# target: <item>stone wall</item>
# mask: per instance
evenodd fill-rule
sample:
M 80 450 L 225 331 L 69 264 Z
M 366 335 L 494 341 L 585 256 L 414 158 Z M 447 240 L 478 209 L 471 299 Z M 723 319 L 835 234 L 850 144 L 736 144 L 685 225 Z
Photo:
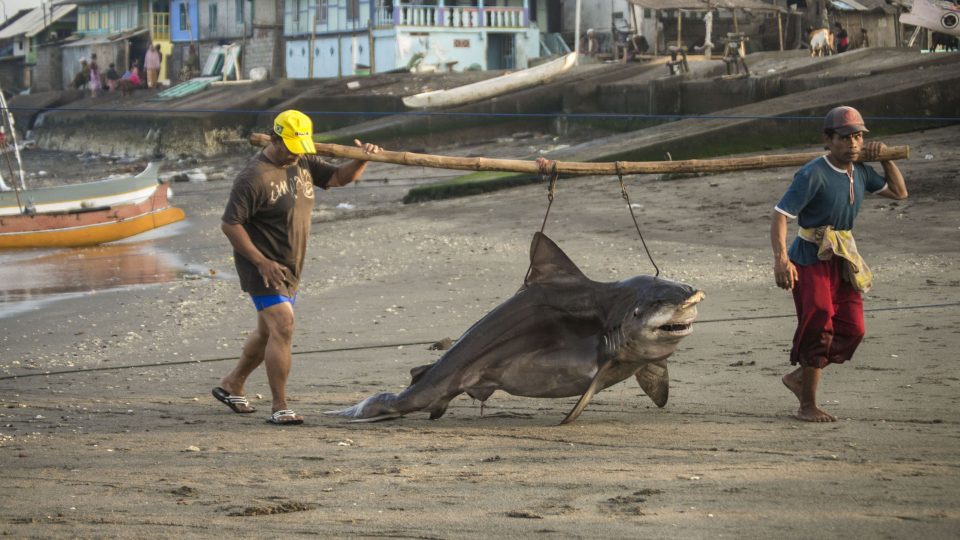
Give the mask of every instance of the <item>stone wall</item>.
M 248 77 L 251 69 L 257 67 L 265 68 L 270 79 L 281 78 L 285 76 L 285 72 L 282 61 L 283 53 L 280 46 L 281 42 L 279 38 L 280 29 L 267 27 L 254 29 L 252 37 L 246 41 L 246 50 L 242 55 L 242 65 L 244 72 L 244 77 Z M 281 61 L 277 61 L 278 55 Z
M 67 82 L 63 81 L 62 58 L 62 52 L 58 44 L 46 44 L 38 47 L 36 51 L 37 59 L 37 63 L 33 68 L 32 79 L 32 92 L 39 92 L 57 90 L 62 90 Z
M 18 92 L 24 88 L 24 72 L 25 66 L 22 57 L 8 58 L 0 62 L 0 86 L 6 92 Z

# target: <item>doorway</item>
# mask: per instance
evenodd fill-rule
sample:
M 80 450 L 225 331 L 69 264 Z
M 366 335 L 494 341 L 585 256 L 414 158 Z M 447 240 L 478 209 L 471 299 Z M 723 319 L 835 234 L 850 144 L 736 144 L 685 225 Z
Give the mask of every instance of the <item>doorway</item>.
M 487 70 L 515 69 L 515 55 L 515 38 L 514 34 L 497 33 L 488 33 L 486 37 L 488 42 L 487 49 Z

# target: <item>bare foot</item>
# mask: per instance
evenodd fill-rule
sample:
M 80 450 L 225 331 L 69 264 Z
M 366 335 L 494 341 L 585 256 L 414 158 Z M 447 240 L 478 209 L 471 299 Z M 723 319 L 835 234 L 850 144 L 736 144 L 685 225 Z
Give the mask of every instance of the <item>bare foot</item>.
M 798 401 L 802 401 L 802 368 L 799 368 L 794 371 L 783 376 L 782 379 L 783 384 L 797 397 Z
M 795 417 L 800 420 L 810 422 L 835 422 L 837 418 L 818 408 L 816 404 L 816 389 L 818 385 L 821 373 L 820 369 L 801 366 L 781 378 L 783 384 L 797 397 L 800 406 Z
M 836 417 L 818 408 L 818 407 L 814 405 L 812 406 L 801 406 L 795 416 L 799 420 L 809 422 L 833 422 L 838 421 Z

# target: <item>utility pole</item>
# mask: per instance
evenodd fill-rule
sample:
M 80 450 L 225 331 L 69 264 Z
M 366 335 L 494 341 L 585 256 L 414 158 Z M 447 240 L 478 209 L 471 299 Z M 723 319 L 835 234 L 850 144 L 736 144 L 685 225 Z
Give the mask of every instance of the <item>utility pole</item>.
M 313 12 L 312 17 L 308 17 L 311 27 L 311 35 L 309 43 L 308 66 L 308 78 L 313 80 L 314 72 L 314 53 L 315 49 L 317 13 L 319 7 L 318 2 L 312 2 L 313 7 L 312 10 Z
M 576 0 L 575 11 L 575 35 L 574 52 L 577 53 L 576 60 L 577 65 L 579 61 L 580 43 L 580 30 L 581 8 L 581 0 Z

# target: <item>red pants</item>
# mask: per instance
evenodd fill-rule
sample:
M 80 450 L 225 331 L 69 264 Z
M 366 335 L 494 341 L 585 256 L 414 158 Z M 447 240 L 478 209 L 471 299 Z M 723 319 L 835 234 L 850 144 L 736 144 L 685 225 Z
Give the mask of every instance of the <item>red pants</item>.
M 791 363 L 807 367 L 823 368 L 832 363 L 842 363 L 851 358 L 865 335 L 862 296 L 850 284 L 842 279 L 842 259 L 836 257 L 808 266 L 797 266 L 799 278 L 793 289 L 798 322 L 790 357 Z

